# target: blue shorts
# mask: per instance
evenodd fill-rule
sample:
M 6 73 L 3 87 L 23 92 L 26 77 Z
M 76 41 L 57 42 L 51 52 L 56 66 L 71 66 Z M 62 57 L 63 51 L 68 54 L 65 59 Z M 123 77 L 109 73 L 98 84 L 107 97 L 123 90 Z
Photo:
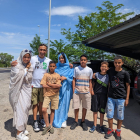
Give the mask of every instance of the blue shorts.
M 107 117 L 108 119 L 112 119 L 114 115 L 115 107 L 117 110 L 117 119 L 120 120 L 124 120 L 124 113 L 125 105 L 124 107 L 125 99 L 117 99 L 109 98 L 108 96 L 107 107 Z

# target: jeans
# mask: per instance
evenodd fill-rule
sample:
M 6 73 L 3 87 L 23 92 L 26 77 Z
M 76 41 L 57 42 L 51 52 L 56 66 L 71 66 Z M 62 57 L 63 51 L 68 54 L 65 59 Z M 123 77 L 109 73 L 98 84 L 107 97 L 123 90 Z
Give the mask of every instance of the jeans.
M 108 96 L 107 107 L 107 117 L 108 119 L 112 119 L 114 115 L 115 107 L 117 110 L 117 119 L 120 120 L 124 120 L 124 113 L 125 105 L 124 107 L 125 99 L 117 99 L 109 98 Z

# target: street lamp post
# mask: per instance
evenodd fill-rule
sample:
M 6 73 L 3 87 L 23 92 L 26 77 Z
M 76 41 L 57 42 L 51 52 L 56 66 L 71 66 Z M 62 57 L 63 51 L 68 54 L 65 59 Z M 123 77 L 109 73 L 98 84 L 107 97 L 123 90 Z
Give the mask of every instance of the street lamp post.
M 48 51 L 47 56 L 49 59 L 50 47 L 50 29 L 51 17 L 51 0 L 50 0 L 49 13 L 49 21 L 48 34 Z
M 39 38 L 40 36 L 40 25 L 38 25 L 39 29 Z

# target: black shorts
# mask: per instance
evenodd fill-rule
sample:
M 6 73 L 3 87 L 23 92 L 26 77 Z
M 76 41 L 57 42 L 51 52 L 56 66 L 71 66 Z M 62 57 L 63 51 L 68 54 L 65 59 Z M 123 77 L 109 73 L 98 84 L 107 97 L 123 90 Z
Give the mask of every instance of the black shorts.
M 105 114 L 105 110 L 107 101 L 107 94 L 96 94 L 92 96 L 91 103 L 91 111 L 95 112 L 99 112 L 98 111 L 103 114 Z

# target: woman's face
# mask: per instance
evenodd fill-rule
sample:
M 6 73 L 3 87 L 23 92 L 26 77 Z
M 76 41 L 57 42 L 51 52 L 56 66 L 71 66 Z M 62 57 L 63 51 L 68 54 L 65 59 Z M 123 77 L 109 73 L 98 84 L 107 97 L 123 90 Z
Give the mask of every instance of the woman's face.
M 59 57 L 59 60 L 61 63 L 65 63 L 65 60 L 62 55 Z
M 23 57 L 23 63 L 27 64 L 28 62 L 29 64 L 31 57 L 29 56 L 31 55 L 27 53 L 27 55 L 26 53 Z

